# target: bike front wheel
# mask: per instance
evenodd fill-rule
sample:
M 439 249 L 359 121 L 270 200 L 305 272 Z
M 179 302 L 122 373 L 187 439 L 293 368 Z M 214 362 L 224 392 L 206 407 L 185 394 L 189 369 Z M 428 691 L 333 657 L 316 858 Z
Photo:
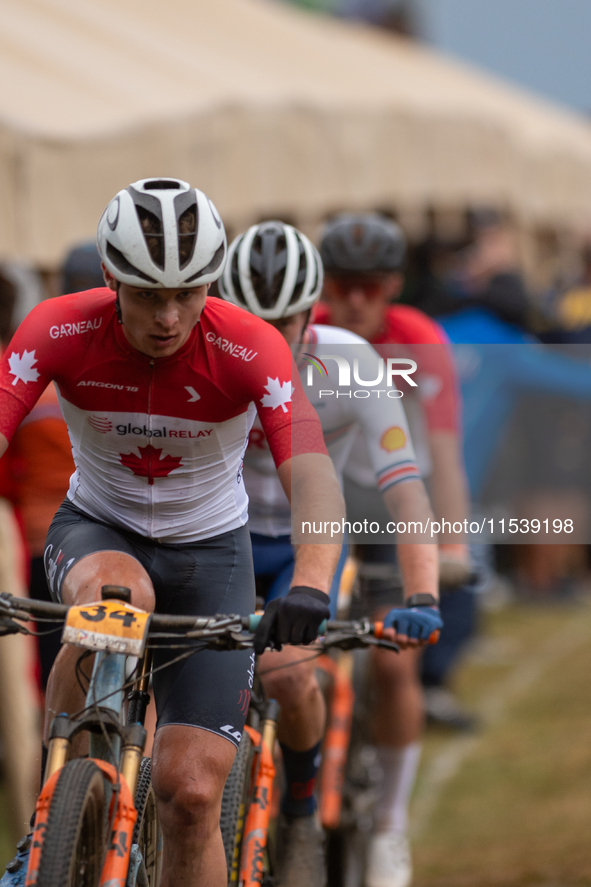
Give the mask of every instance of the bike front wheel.
M 137 870 L 135 884 L 147 887 L 158 887 L 160 882 L 162 861 L 162 834 L 158 816 L 156 796 L 151 781 L 151 759 L 145 756 L 141 762 L 135 798 L 137 817 L 133 835 L 133 844 L 137 846 L 141 856 Z
M 244 731 L 232 768 L 225 785 L 222 801 L 220 822 L 228 872 L 228 885 L 234 885 L 238 883 L 240 867 L 240 856 L 243 833 L 251 788 L 252 767 L 254 754 L 254 747 L 249 735 Z
M 106 816 L 105 781 L 102 771 L 89 759 L 76 759 L 67 763 L 63 768 L 57 782 L 50 805 L 37 876 L 37 887 L 95 887 L 99 884 L 106 846 Z

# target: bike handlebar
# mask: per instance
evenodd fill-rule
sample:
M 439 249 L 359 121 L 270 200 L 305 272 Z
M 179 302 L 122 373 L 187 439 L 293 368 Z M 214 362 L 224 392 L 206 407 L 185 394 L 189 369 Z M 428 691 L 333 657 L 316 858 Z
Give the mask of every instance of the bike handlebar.
M 235 615 L 223 615 L 210 617 L 202 616 L 181 616 L 153 613 L 150 619 L 150 633 L 168 631 L 193 631 L 206 630 L 213 635 L 217 628 L 221 634 L 229 629 L 234 631 L 238 623 L 243 630 L 254 633 L 262 617 L 262 612 L 243 617 Z M 3 591 L 0 595 L 0 615 L 24 619 L 29 615 L 33 618 L 46 618 L 58 621 L 65 619 L 69 608 L 67 605 L 17 597 Z M 366 620 L 354 621 L 324 620 L 319 627 L 319 636 L 331 632 L 354 632 L 359 635 L 370 636 L 381 640 L 383 633 L 383 624 L 379 622 L 371 623 Z M 437 642 L 439 632 L 434 632 L 428 641 L 432 644 Z

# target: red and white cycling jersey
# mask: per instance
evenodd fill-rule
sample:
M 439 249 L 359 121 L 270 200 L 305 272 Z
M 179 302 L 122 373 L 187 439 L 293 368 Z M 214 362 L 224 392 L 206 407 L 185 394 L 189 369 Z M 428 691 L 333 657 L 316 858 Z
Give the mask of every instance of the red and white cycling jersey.
M 273 327 L 241 309 L 211 297 L 185 345 L 171 357 L 153 359 L 132 348 L 116 318 L 112 291 L 97 289 L 42 302 L 25 318 L 0 361 L 0 431 L 9 439 L 52 379 L 57 383 L 61 408 L 69 431 L 76 468 L 67 497 L 84 512 L 111 525 L 123 527 L 150 538 L 171 543 L 200 541 L 246 524 L 248 499 L 242 480 L 242 460 L 251 426 L 257 411 L 277 466 L 294 454 L 291 439 L 292 410 L 298 429 L 299 452 L 326 452 L 318 419 L 304 394 L 292 362 L 288 345 Z

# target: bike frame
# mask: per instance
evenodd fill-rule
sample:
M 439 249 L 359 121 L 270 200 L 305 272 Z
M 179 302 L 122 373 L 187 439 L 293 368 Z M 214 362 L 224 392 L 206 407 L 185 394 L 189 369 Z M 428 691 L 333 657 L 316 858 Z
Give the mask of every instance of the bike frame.
M 267 850 L 267 840 L 272 808 L 273 787 L 276 773 L 273 757 L 279 711 L 279 706 L 275 700 L 271 700 L 267 703 L 262 733 L 247 725 L 245 729 L 250 737 L 255 749 L 252 772 L 253 780 L 250 805 L 247 812 L 240 854 L 240 887 L 261 887 L 264 871 L 264 856 Z M 235 883 L 236 874 L 234 867 L 230 874 L 230 883 Z
M 134 798 L 146 734 L 142 726 L 145 713 L 147 690 L 150 657 L 147 653 L 141 661 L 140 677 L 136 682 L 130 705 L 130 717 L 138 716 L 139 722 L 121 726 L 127 654 L 100 652 L 95 654 L 93 670 L 86 698 L 86 710 L 91 712 L 99 707 L 96 717 L 83 717 L 79 720 L 72 720 L 66 715 L 58 715 L 52 722 L 43 788 L 37 800 L 32 845 L 24 887 L 35 887 L 40 857 L 49 809 L 61 769 L 65 765 L 72 738 L 79 732 L 90 729 L 90 758 L 102 770 L 112 789 L 108 820 L 112 823 L 105 858 L 99 883 L 100 887 L 126 887 L 134 827 L 137 817 Z
M 328 710 L 327 725 L 323 746 L 319 793 L 319 813 L 322 826 L 326 829 L 336 829 L 340 822 L 343 789 L 355 699 L 355 695 L 352 684 L 353 658 L 351 652 L 342 652 L 337 661 L 325 655 L 319 658 L 317 667 L 329 674 L 332 678 L 332 688 Z

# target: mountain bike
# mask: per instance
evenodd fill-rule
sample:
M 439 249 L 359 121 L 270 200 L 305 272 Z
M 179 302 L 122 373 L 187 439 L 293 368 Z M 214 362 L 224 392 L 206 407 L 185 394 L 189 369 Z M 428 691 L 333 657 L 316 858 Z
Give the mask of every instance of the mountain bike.
M 85 648 L 80 657 L 95 656 L 85 707 L 74 715 L 57 715 L 52 721 L 43 787 L 36 802 L 34 827 L 25 885 L 34 887 L 157 887 L 161 873 L 162 842 L 156 800 L 150 777 L 150 761 L 142 756 L 146 735 L 143 723 L 149 698 L 148 687 L 152 668 L 153 643 L 188 646 L 179 656 L 186 657 L 203 648 L 233 650 L 250 648 L 260 615 L 202 617 L 149 614 L 130 605 L 130 590 L 117 586 L 103 586 L 101 602 L 75 607 L 17 598 L 7 593 L 0 593 L 0 634 L 35 633 L 20 623 L 64 623 L 62 641 Z M 274 772 L 272 757 L 278 711 L 275 702 L 265 702 L 262 731 L 247 725 L 224 794 L 221 822 L 230 881 L 248 887 L 263 884 L 270 870 L 267 838 Z M 379 640 L 381 626 L 363 622 L 336 622 L 320 626 L 326 636 L 313 647 L 313 657 L 334 646 L 347 649 L 374 643 L 396 650 L 396 645 Z M 71 742 L 80 732 L 89 733 L 90 757 L 67 760 Z M 130 679 L 126 679 L 126 664 L 130 656 L 139 659 Z M 124 718 L 124 691 L 129 690 L 128 712 Z
M 371 722 L 371 696 L 368 683 L 368 658 L 364 650 L 342 652 L 336 657 L 322 656 L 317 665 L 327 678 L 325 690 L 328 699 L 327 724 L 322 751 L 322 765 L 319 781 L 319 817 L 327 836 L 327 862 L 329 887 L 359 887 L 363 882 L 367 844 L 373 828 L 373 811 L 379 798 L 382 775 L 368 726 Z M 428 643 L 436 643 L 440 632 L 434 632 Z
M 252 697 L 250 714 L 254 714 L 255 724 L 265 711 L 262 734 L 247 725 L 235 763 L 236 769 L 241 754 L 248 760 L 248 749 L 254 749 L 255 754 L 260 754 L 259 762 L 253 765 L 249 782 L 248 767 L 239 768 L 247 775 L 241 786 L 236 779 L 235 800 L 231 805 L 229 797 L 227 809 L 244 809 L 244 815 L 235 817 L 238 822 L 244 821 L 244 829 L 236 828 L 234 860 L 240 860 L 240 865 L 229 866 L 229 884 L 241 887 L 273 887 L 274 849 L 269 846 L 269 828 L 273 799 L 275 770 L 273 756 L 278 712 L 274 700 L 266 703 L 261 695 L 255 692 Z M 321 637 L 308 647 L 311 659 L 324 658 L 329 650 L 352 650 L 373 645 L 398 652 L 398 645 L 381 638 L 382 628 L 381 622 L 372 624 L 365 620 L 346 621 L 332 620 L 319 626 Z M 258 621 L 258 616 L 250 622 L 254 626 Z M 269 721 L 269 705 L 272 709 Z M 279 668 L 290 667 L 282 664 Z M 231 774 L 226 789 L 232 778 Z
M 130 590 L 117 586 L 103 586 L 101 602 L 74 607 L 0 595 L 0 635 L 17 632 L 34 633 L 22 624 L 34 620 L 38 627 L 51 623 L 64 623 L 62 641 L 82 647 L 77 672 L 83 659 L 94 654 L 94 663 L 84 709 L 72 716 L 61 714 L 52 720 L 43 786 L 38 796 L 25 887 L 136 887 L 156 887 L 160 879 L 162 844 L 155 794 L 151 784 L 150 760 L 142 755 L 147 735 L 143 725 L 148 702 L 153 646 L 186 647 L 176 659 L 184 658 L 205 647 L 226 650 L 248 649 L 253 645 L 249 617 L 229 616 L 202 617 L 149 614 L 130 605 Z M 67 760 L 72 740 L 82 732 L 89 734 L 89 757 Z M 125 677 L 130 657 L 138 658 L 130 680 Z M 125 717 L 125 692 L 129 691 Z

